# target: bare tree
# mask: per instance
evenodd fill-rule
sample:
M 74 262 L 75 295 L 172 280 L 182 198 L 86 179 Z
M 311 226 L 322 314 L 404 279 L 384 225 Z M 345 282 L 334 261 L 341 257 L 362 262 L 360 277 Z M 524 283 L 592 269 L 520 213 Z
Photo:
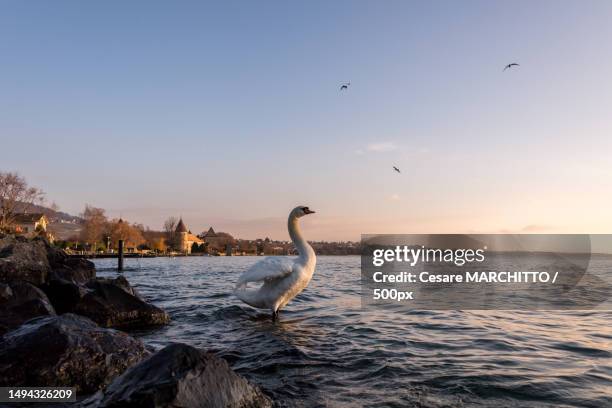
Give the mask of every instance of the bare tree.
M 26 211 L 34 204 L 42 204 L 44 196 L 44 192 L 37 188 L 29 186 L 26 180 L 17 173 L 13 172 L 0 172 L 0 230 L 10 228 L 14 222 L 18 207 L 22 211 Z
M 166 245 L 171 248 L 175 248 L 177 241 L 176 232 L 176 228 L 179 220 L 175 216 L 171 216 L 164 222 L 164 226 L 163 226 L 166 237 Z
M 164 228 L 165 233 L 174 233 L 179 220 L 174 216 L 170 216 L 164 223 L 163 229 Z
M 97 242 L 101 241 L 106 230 L 108 230 L 108 221 L 105 214 L 105 210 L 101 208 L 97 208 L 87 204 L 81 216 L 84 219 L 83 228 L 81 232 L 81 239 L 86 242 L 91 243 L 94 252 L 96 249 Z

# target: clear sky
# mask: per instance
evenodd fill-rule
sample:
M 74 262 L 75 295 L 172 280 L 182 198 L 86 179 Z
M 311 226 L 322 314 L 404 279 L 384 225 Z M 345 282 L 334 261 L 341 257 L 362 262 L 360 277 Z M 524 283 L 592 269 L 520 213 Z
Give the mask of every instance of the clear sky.
M 303 203 L 318 211 L 304 221 L 305 235 L 311 239 L 358 239 L 360 233 L 500 232 L 505 231 L 612 233 L 612 1 L 304 1 L 300 2 L 106 1 L 0 1 L 0 171 L 18 171 L 66 211 L 77 215 L 86 203 L 105 208 L 109 213 L 159 229 L 167 215 L 182 215 L 194 233 L 212 226 L 244 238 L 267 236 L 286 240 L 285 220 L 290 208 Z M 505 63 L 519 62 L 521 66 L 502 72 Z M 339 92 L 340 83 L 350 81 L 349 91 Z

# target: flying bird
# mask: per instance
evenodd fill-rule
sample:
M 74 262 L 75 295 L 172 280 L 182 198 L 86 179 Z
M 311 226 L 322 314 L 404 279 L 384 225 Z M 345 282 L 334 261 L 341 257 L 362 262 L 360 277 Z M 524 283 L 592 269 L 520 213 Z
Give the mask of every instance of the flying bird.
M 342 84 L 340 88 L 340 91 L 347 90 L 348 88 L 349 85 L 350 87 L 350 82 L 348 82 L 343 84 Z
M 301 233 L 298 220 L 302 217 L 316 212 L 305 206 L 298 206 L 290 212 L 288 220 L 288 229 L 290 237 L 298 252 L 299 256 L 295 259 L 284 257 L 268 257 L 256 263 L 239 278 L 234 293 L 237 297 L 245 303 L 256 308 L 269 309 L 272 313 L 272 321 L 276 320 L 280 309 L 306 288 L 313 275 L 316 264 L 316 255 L 313 249 Z M 248 283 L 260 284 L 259 288 L 249 289 Z
M 393 166 L 393 168 L 397 173 L 401 173 L 400 169 L 395 166 Z
M 521 66 L 517 63 L 511 63 L 507 65 L 506 65 L 503 70 L 504 71 L 508 69 L 513 67 L 514 66 Z

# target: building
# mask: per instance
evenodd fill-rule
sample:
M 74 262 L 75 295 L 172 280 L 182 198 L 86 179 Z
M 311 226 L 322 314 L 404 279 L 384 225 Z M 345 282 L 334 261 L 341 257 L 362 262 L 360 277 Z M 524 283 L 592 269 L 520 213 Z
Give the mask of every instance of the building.
M 212 226 L 207 230 L 209 231 L 204 232 L 199 235 L 198 236 L 206 242 L 211 245 L 219 245 L 225 243 L 223 242 L 225 237 L 223 237 L 216 233 Z
M 200 245 L 205 242 L 189 231 L 181 218 L 178 223 L 175 231 L 177 235 L 177 239 L 179 250 L 187 254 L 190 254 L 194 243 Z
M 41 213 L 26 213 L 22 214 L 15 215 L 14 222 L 15 232 L 28 236 L 34 236 L 39 234 L 43 234 L 47 232 L 47 228 L 49 221 L 45 215 Z

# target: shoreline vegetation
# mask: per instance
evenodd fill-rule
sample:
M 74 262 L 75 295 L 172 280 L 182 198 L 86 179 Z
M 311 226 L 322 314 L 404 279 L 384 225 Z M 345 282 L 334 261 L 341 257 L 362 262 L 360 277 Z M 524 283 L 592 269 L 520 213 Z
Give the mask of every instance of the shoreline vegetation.
M 54 203 L 45 207 L 45 193 L 40 189 L 31 187 L 26 180 L 17 173 L 0 172 L 0 232 L 10 233 L 31 238 L 38 236 L 44 237 L 53 245 L 64 250 L 70 255 L 88 255 L 88 257 L 116 257 L 119 240 L 124 241 L 125 256 L 161 256 L 208 255 L 217 256 L 230 255 L 234 256 L 253 255 L 297 255 L 297 250 L 289 240 L 274 240 L 269 238 L 247 239 L 236 238 L 227 232 L 215 231 L 212 226 L 207 230 L 197 234 L 192 233 L 181 218 L 169 216 L 164 222 L 161 230 L 154 230 L 142 224 L 130 222 L 121 218 L 108 218 L 105 209 L 86 204 L 82 213 L 75 216 L 60 211 L 58 205 Z M 311 244 L 318 255 L 359 255 L 361 251 L 361 242 L 345 241 L 336 242 L 314 241 Z
M 129 251 L 124 254 L 124 258 L 144 258 L 167 257 L 197 257 L 220 256 L 293 256 L 298 255 L 292 243 L 284 243 L 283 247 L 274 247 L 270 251 L 264 250 L 258 253 L 254 252 L 238 251 L 232 248 L 231 254 L 226 251 L 202 252 L 193 252 L 189 253 L 181 252 Z M 308 243 L 316 250 L 318 256 L 337 256 L 362 255 L 362 247 L 360 243 L 356 242 L 311 242 Z M 118 253 L 114 251 L 108 252 L 93 252 L 85 250 L 77 250 L 69 248 L 63 248 L 70 257 L 87 259 L 106 258 L 118 258 Z M 276 243 L 271 240 L 271 244 Z M 55 243 L 56 247 L 59 244 Z
M 123 276 L 112 278 L 97 277 L 94 263 L 87 260 L 70 257 L 66 252 L 51 245 L 44 237 L 29 238 L 0 232 L 0 354 L 0 387 L 75 387 L 78 398 L 77 406 L 95 408 L 126 406 L 193 406 L 193 400 L 203 406 L 271 407 L 273 403 L 258 387 L 234 372 L 226 361 L 209 352 L 178 342 L 157 351 L 152 350 L 139 340 L 129 335 L 128 330 L 163 326 L 170 322 L 170 317 L 166 312 L 151 304 L 138 293 Z

